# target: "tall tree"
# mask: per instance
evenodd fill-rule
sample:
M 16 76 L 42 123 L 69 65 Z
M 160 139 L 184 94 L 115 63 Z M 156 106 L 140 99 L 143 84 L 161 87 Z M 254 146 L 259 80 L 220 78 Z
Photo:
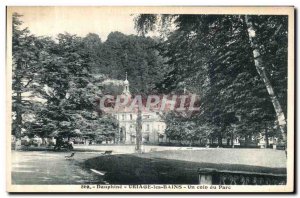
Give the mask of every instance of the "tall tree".
M 63 136 L 70 137 L 74 131 L 84 126 L 82 122 L 84 120 L 93 120 L 97 118 L 93 113 L 93 100 L 96 95 L 90 96 L 98 89 L 91 82 L 90 68 L 88 64 L 89 58 L 88 54 L 84 51 L 82 39 L 74 35 L 66 34 L 59 34 L 57 40 L 59 42 L 49 41 L 46 54 L 41 62 L 42 64 L 42 72 L 43 74 L 40 79 L 38 93 L 39 91 L 41 97 L 47 102 L 43 105 L 38 113 L 38 117 L 37 122 L 41 124 L 45 135 L 49 135 L 54 132 Z
M 238 123 L 238 127 L 247 126 L 248 130 L 243 130 L 244 127 L 237 130 L 247 138 L 258 132 L 256 125 L 261 125 L 267 119 L 273 119 L 275 114 L 274 109 L 270 108 L 272 103 L 264 84 L 263 80 L 257 72 L 253 58 L 253 54 L 249 40 L 247 29 L 243 21 L 240 20 L 240 16 L 234 15 L 162 15 L 163 16 L 139 15 L 136 20 L 136 26 L 139 31 L 145 33 L 157 26 L 157 21 L 174 23 L 175 28 L 166 37 L 162 49 L 162 55 L 167 57 L 169 70 L 166 80 L 162 82 L 161 87 L 166 88 L 176 89 L 178 84 L 183 81 L 192 89 L 201 96 L 202 102 L 199 120 L 204 116 L 205 123 L 210 123 L 216 127 L 216 132 L 219 139 L 219 145 L 226 128 Z M 283 35 L 285 31 L 285 26 L 286 22 L 282 16 L 262 16 L 258 22 L 256 19 L 260 32 L 260 38 L 275 40 L 268 34 L 274 30 L 274 24 L 278 25 L 278 30 L 276 34 Z M 278 45 L 276 51 L 270 51 L 271 46 L 264 43 L 264 47 L 268 49 L 268 53 L 263 54 L 265 59 L 270 59 L 270 54 L 279 52 L 281 59 L 279 68 L 286 68 L 285 59 L 286 56 L 285 51 L 286 45 Z M 283 99 L 287 96 L 284 94 L 286 78 L 286 72 L 280 69 L 273 72 L 277 78 L 279 73 L 282 75 L 281 80 L 281 84 L 277 86 Z M 270 21 L 273 27 L 267 27 Z M 274 65 L 269 60 L 268 65 Z M 237 117 L 241 118 L 237 123 Z
M 136 152 L 141 153 L 142 151 L 142 147 L 141 149 L 142 143 L 142 122 L 141 109 L 138 109 L 138 113 L 136 123 Z
M 12 100 L 13 122 L 13 133 L 17 139 L 20 138 L 22 130 L 25 127 L 23 118 L 25 114 L 29 115 L 28 114 L 33 111 L 34 106 L 37 101 L 29 100 L 29 98 L 33 89 L 32 88 L 38 77 L 40 52 L 41 48 L 40 44 L 38 40 L 35 36 L 31 34 L 28 28 L 22 28 L 23 23 L 21 20 L 22 14 L 14 13 L 12 17 L 12 54 L 13 54 L 12 61 L 12 89 L 13 93 Z
M 95 73 L 107 75 L 109 78 L 121 80 L 125 78 L 125 73 L 128 72 L 128 79 L 131 83 L 131 92 L 134 94 L 142 94 L 151 92 L 156 82 L 162 78 L 164 72 L 163 68 L 164 66 L 162 57 L 158 53 L 155 47 L 159 42 L 149 37 L 144 37 L 132 35 L 128 35 L 118 32 L 113 32 L 108 35 L 107 40 L 97 47 L 96 45 L 88 45 L 92 48 L 87 49 L 93 56 L 90 63 L 93 67 Z M 89 35 L 83 39 L 85 40 L 92 40 L 91 35 Z M 93 35 L 93 40 L 98 41 L 93 43 L 99 43 L 99 40 Z
M 262 55 L 259 48 L 259 43 L 257 40 L 256 29 L 251 18 L 252 17 L 250 17 L 246 15 L 244 19 L 247 25 L 247 27 L 249 35 L 249 41 L 253 51 L 253 54 L 254 62 L 257 72 L 263 81 L 267 90 L 269 94 L 270 100 L 272 101 L 278 122 L 282 135 L 283 139 L 283 141 L 286 145 L 286 121 L 285 117 L 284 112 L 276 94 L 269 78 L 265 67 L 263 62 Z M 277 34 L 281 27 L 280 25 L 274 34 Z

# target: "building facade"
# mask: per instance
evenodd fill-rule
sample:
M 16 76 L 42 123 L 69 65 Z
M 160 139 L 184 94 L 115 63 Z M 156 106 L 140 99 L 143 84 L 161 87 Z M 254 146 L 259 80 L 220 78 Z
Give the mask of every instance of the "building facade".
M 161 117 L 158 112 L 150 111 L 145 112 L 141 111 L 142 123 L 142 142 L 145 144 L 157 144 L 161 142 L 166 142 L 166 137 L 165 133 L 166 125 Z M 136 134 L 137 120 L 138 114 L 136 109 L 132 109 L 128 107 L 124 107 L 111 114 L 119 121 L 119 142 L 126 144 L 136 144 Z M 126 74 L 126 79 L 123 84 L 123 92 L 122 94 L 131 99 L 131 95 L 129 87 L 129 82 Z

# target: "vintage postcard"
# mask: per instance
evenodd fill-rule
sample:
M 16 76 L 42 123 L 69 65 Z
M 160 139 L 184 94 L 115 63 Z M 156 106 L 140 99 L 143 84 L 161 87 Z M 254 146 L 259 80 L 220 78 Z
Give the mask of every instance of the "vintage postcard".
M 294 192 L 294 7 L 288 7 L 60 7 L 8 6 L 7 11 L 7 63 L 6 67 L 7 85 L 7 191 L 12 192 L 150 192 L 182 192 L 187 193 L 228 192 Z

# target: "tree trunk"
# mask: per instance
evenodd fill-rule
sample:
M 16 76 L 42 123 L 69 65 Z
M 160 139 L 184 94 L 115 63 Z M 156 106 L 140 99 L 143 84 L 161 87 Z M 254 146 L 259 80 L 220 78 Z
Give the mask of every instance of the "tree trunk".
M 231 136 L 231 147 L 234 148 L 234 135 L 232 131 Z
M 19 143 L 21 138 L 22 124 L 22 108 L 21 110 L 22 104 L 22 99 L 21 88 L 21 84 L 19 84 L 18 89 L 17 91 L 16 89 L 16 99 L 15 104 L 16 102 L 16 120 L 15 137 L 16 137 L 15 144 L 15 150 L 18 150 Z M 18 83 L 21 83 L 20 80 L 16 80 L 20 82 Z
M 18 91 L 16 97 L 16 102 L 17 106 L 16 111 L 16 132 L 15 130 L 16 134 L 15 135 L 17 139 L 21 137 L 22 121 L 22 111 L 21 107 L 22 99 L 21 93 L 22 92 Z
M 141 111 L 139 108 L 138 112 L 137 119 L 136 137 L 136 152 L 140 153 L 142 152 L 141 150 L 142 136 L 141 132 L 142 134 L 142 122 Z
M 250 21 L 248 16 L 246 14 L 245 19 L 245 20 L 247 27 L 249 37 L 249 41 L 252 48 L 253 52 L 254 61 L 256 69 L 259 75 L 263 81 L 267 90 L 277 116 L 278 124 L 281 131 L 282 136 L 285 147 L 287 144 L 286 125 L 286 121 L 285 116 L 279 101 L 274 91 L 274 89 L 267 75 L 267 73 L 263 65 L 263 64 L 260 52 L 259 47 L 257 44 L 256 37 L 256 33 L 252 22 Z
M 249 145 L 249 136 L 247 134 L 245 137 L 245 147 L 248 147 Z
M 266 139 L 265 143 L 265 147 L 268 148 L 269 146 L 269 141 L 268 130 L 266 127 L 265 132 L 265 139 Z
M 218 140 L 218 146 L 221 147 L 223 146 L 223 141 L 222 143 L 223 135 L 223 131 L 225 131 L 225 127 L 223 125 L 220 130 L 218 132 L 218 138 L 217 136 Z
M 222 138 L 221 131 L 218 135 L 218 146 L 221 147 L 222 147 Z

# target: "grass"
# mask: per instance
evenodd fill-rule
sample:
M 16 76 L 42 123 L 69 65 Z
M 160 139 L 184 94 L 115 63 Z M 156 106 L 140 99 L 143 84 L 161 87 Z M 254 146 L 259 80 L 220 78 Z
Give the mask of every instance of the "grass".
M 169 151 L 157 152 L 142 154 L 130 154 L 103 156 L 86 160 L 82 165 L 86 169 L 94 169 L 106 172 L 106 173 L 103 179 L 111 184 L 198 184 L 198 168 L 214 168 L 220 170 L 242 171 L 268 173 L 286 173 L 286 168 L 282 167 L 273 168 L 254 165 L 237 164 L 231 163 L 226 163 L 225 158 L 230 158 L 230 153 L 228 153 L 216 162 L 217 155 L 215 149 L 214 151 L 210 150 L 210 152 L 196 151 Z M 211 158 L 201 159 L 201 155 L 206 157 L 210 153 Z M 220 149 L 219 151 L 220 155 L 224 155 Z
M 286 173 L 286 160 L 284 151 L 278 151 L 270 149 L 214 149 L 192 150 L 169 150 L 153 152 L 141 154 L 115 154 L 118 150 L 113 152 L 113 155 L 103 156 L 102 154 L 105 148 L 99 147 L 96 152 L 76 152 L 73 160 L 65 160 L 65 155 L 70 155 L 71 152 L 37 151 L 12 151 L 12 180 L 14 184 L 100 184 L 108 183 L 111 184 L 198 184 L 198 168 L 214 168 L 220 170 L 225 170 L 270 173 Z M 106 173 L 104 176 L 100 176 L 89 169 L 93 169 Z

